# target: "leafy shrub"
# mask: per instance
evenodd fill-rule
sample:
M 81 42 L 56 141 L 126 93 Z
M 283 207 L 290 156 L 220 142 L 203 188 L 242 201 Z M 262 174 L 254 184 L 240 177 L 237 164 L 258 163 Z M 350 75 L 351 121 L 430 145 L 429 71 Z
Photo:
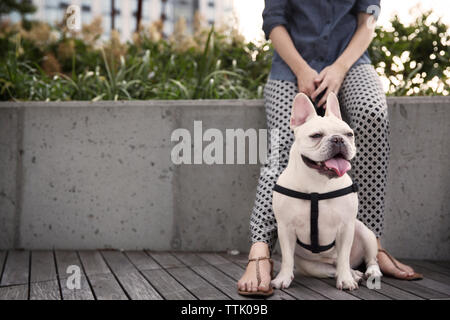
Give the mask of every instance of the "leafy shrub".
M 438 20 L 432 21 L 431 10 L 419 16 L 413 24 L 404 26 L 396 15 L 391 21 L 392 30 L 380 27 L 376 31 L 376 36 L 369 47 L 369 51 L 372 61 L 380 75 L 387 78 L 389 86 L 389 94 L 400 96 L 405 95 L 432 95 L 440 94 L 448 95 L 450 91 L 450 50 L 449 46 L 450 38 L 447 25 Z
M 270 70 L 272 51 L 270 42 L 254 43 L 245 43 L 243 37 L 233 28 L 211 28 L 203 26 L 201 19 L 196 18 L 193 36 L 186 34 L 184 20 L 179 21 L 172 36 L 164 40 L 161 31 L 162 25 L 157 22 L 133 35 L 133 40 L 122 44 L 118 33 L 113 31 L 109 40 L 102 41 L 101 20 L 95 19 L 79 33 L 73 34 L 62 24 L 53 28 L 43 22 L 33 22 L 29 30 L 7 23 L 0 25 L 0 80 L 0 100 L 117 100 L 140 99 L 212 99 L 261 98 L 264 85 Z M 446 25 L 439 21 L 429 21 L 430 12 L 424 14 L 411 26 L 402 25 L 395 16 L 392 21 L 393 31 L 378 27 L 369 51 L 378 72 L 389 84 L 389 95 L 412 95 L 449 94 L 449 36 Z

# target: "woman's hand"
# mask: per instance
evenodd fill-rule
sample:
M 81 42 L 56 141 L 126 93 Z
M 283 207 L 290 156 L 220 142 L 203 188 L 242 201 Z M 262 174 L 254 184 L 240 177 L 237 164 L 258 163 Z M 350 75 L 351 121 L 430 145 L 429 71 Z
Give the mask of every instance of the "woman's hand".
M 296 73 L 297 79 L 297 83 L 299 91 L 300 92 L 304 93 L 312 99 L 312 95 L 316 89 L 316 85 L 315 80 L 319 75 L 316 70 L 315 70 L 308 65 L 306 64 Z
M 337 62 L 323 69 L 320 73 L 315 79 L 315 85 L 318 88 L 312 93 L 311 98 L 314 101 L 320 93 L 326 90 L 321 99 L 317 104 L 318 107 L 320 107 L 325 104 L 328 95 L 331 91 L 337 95 L 340 88 L 347 72 L 347 68 L 343 65 Z

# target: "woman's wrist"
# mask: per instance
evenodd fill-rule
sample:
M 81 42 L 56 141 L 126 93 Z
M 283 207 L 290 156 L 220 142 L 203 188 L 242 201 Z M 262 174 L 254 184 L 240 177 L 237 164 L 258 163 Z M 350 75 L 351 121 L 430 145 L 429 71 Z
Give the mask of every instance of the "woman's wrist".
M 340 68 L 344 73 L 347 73 L 349 69 L 350 69 L 353 64 L 346 60 L 341 58 L 339 58 L 332 64 L 334 64 Z
M 306 70 L 310 67 L 306 61 L 301 58 L 296 64 L 293 68 L 291 68 L 296 77 L 298 77 L 305 73 L 305 69 Z

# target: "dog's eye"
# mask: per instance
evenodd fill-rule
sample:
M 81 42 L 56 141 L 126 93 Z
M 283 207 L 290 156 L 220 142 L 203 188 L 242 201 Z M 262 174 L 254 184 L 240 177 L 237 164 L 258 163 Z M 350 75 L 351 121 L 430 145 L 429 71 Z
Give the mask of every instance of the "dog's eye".
M 321 133 L 316 133 L 309 136 L 314 139 L 322 138 L 323 136 L 323 134 Z
M 350 132 L 346 134 L 346 136 L 351 137 L 352 137 L 355 135 L 351 132 Z

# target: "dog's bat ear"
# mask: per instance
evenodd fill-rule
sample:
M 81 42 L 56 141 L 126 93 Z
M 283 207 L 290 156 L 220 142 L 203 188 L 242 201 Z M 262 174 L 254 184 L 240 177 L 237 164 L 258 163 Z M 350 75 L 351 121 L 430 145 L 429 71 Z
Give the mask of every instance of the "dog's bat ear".
M 317 115 L 314 107 L 308 96 L 303 93 L 298 93 L 294 99 L 293 103 L 291 116 L 290 121 L 290 127 L 293 131 L 297 127 L 303 124 L 310 118 Z
M 330 92 L 327 98 L 326 105 L 326 109 L 325 116 L 329 116 L 332 115 L 336 117 L 341 120 L 342 120 L 339 103 L 337 96 L 332 92 Z

